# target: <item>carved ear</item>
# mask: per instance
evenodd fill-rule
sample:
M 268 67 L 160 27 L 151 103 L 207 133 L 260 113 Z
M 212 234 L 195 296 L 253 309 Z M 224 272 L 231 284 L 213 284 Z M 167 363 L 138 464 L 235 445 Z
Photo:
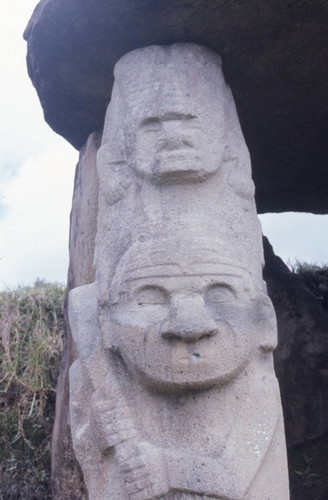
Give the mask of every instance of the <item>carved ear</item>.
M 228 166 L 229 170 L 227 178 L 228 185 L 233 189 L 238 196 L 245 200 L 253 200 L 255 193 L 255 188 L 254 183 L 251 177 L 246 168 L 243 169 L 240 164 L 240 160 L 237 158 L 232 158 L 227 160 L 231 163 Z
M 113 205 L 122 198 L 123 198 L 127 190 L 131 183 L 131 179 L 129 174 L 125 157 L 122 153 L 115 157 L 111 148 L 111 144 L 108 143 L 101 146 L 97 154 L 97 168 L 98 172 L 100 193 L 109 205 Z
M 277 345 L 277 324 L 275 312 L 271 301 L 269 297 L 264 293 L 260 292 L 257 301 L 256 299 L 257 305 L 256 317 L 257 321 L 257 330 L 259 337 L 259 347 L 262 351 L 267 352 L 273 351 Z
M 227 173 L 227 183 L 235 192 L 239 196 L 245 200 L 252 200 L 255 193 L 255 188 L 252 180 L 250 156 L 242 133 L 233 97 L 229 88 L 227 86 L 225 97 L 225 123 L 227 139 L 226 138 L 227 145 L 224 160 L 226 164 L 225 169 Z
M 78 352 L 79 358 L 85 358 L 91 355 L 101 342 L 101 336 L 98 318 L 96 292 L 95 283 L 75 288 L 70 291 L 68 299 L 68 306 L 69 322 L 74 342 L 75 342 Z

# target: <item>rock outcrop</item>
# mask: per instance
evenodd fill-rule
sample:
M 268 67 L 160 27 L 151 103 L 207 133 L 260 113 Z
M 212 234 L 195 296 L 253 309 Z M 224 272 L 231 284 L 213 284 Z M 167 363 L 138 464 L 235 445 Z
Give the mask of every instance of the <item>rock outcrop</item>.
M 91 134 L 85 146 L 81 151 L 79 161 L 76 169 L 70 228 L 70 259 L 67 288 L 68 291 L 74 287 L 91 283 L 94 278 L 93 260 L 94 256 L 94 246 L 97 224 L 98 202 L 98 179 L 96 167 L 96 156 L 101 140 L 101 131 Z M 52 483 L 53 497 L 58 500 L 68 499 L 85 500 L 87 496 L 81 471 L 72 447 L 71 431 L 69 413 L 69 397 L 68 374 L 70 366 L 77 356 L 68 321 L 66 306 L 65 311 L 65 339 L 56 396 L 56 415 L 52 441 Z
M 305 284 L 301 276 L 291 272 L 279 257 L 275 256 L 269 242 L 265 239 L 264 244 L 266 265 L 263 273 L 268 286 L 268 291 L 276 311 L 278 323 L 278 347 L 275 352 L 275 366 L 280 385 L 284 413 L 287 442 L 288 446 L 305 443 L 313 439 L 322 438 L 328 431 L 328 312 L 323 306 L 322 302 Z

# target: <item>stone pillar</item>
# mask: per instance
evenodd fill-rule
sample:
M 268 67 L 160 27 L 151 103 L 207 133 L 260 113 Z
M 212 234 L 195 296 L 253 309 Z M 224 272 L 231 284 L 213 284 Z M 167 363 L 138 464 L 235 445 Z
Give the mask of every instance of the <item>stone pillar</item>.
M 93 283 L 77 287 L 71 291 L 69 301 L 70 325 L 79 356 L 70 369 L 70 405 L 73 445 L 84 475 L 90 500 L 203 499 L 285 500 L 289 499 L 285 444 L 279 390 L 273 368 L 272 352 L 276 344 L 276 323 L 274 311 L 262 278 L 263 255 L 261 229 L 256 213 L 250 161 L 230 90 L 224 80 L 219 56 L 205 47 L 193 44 L 176 44 L 169 46 L 151 46 L 128 53 L 116 64 L 112 98 L 107 112 L 102 143 L 97 155 L 99 182 L 99 206 L 95 252 L 95 278 Z
M 96 132 L 90 135 L 85 145 L 81 150 L 79 160 L 76 169 L 70 226 L 70 257 L 67 290 L 93 282 L 94 278 L 93 262 L 98 210 L 98 178 L 96 166 L 96 155 L 101 142 L 101 132 Z M 67 318 L 65 324 L 65 342 L 56 393 L 56 415 L 52 439 L 52 483 L 53 497 L 58 500 L 74 499 L 83 500 L 86 496 L 81 472 L 72 447 L 69 411 L 69 398 L 68 375 L 69 369 L 77 354 Z M 64 314 L 67 316 L 67 306 Z

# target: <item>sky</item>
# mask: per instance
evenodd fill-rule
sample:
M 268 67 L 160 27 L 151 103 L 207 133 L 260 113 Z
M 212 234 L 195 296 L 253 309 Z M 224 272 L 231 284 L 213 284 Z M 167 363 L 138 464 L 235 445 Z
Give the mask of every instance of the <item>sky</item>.
M 67 279 L 69 219 L 73 189 L 74 172 L 78 157 L 77 151 L 66 141 L 51 130 L 44 120 L 41 106 L 27 73 L 25 58 L 26 54 L 26 43 L 21 36 L 38 0 L 1 0 L 0 11 L 0 44 L 2 48 L 0 55 L 0 218 L 0 291 L 18 286 L 32 286 L 36 279 L 65 283 Z M 276 253 L 290 266 L 297 261 L 318 264 L 328 264 L 328 216 L 286 213 L 260 215 L 264 234 L 269 237 Z

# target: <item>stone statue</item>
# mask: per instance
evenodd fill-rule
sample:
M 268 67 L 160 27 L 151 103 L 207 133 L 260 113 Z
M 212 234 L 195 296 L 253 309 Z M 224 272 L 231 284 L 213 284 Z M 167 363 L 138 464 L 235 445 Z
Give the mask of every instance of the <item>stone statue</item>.
M 102 287 L 107 290 L 119 259 L 133 242 L 150 240 L 174 233 L 177 238 L 187 232 L 195 239 L 212 235 L 235 243 L 242 259 L 249 258 L 248 267 L 255 271 L 254 262 L 258 262 L 257 271 L 261 276 L 262 247 L 260 242 L 261 229 L 256 212 L 249 154 L 241 130 L 231 92 L 224 80 L 219 56 L 208 49 L 194 44 L 177 44 L 167 47 L 154 46 L 136 50 L 124 56 L 115 66 L 115 83 L 105 122 L 102 143 L 98 152 L 99 196 L 99 208 L 95 263 L 96 273 L 102 277 Z M 106 271 L 100 262 L 107 261 Z M 254 244 L 255 233 L 259 242 Z
M 82 468 L 91 500 L 203 499 L 240 500 L 288 500 L 287 466 L 279 391 L 272 364 L 272 352 L 276 344 L 275 314 L 262 279 L 262 247 L 260 226 L 256 215 L 249 157 L 241 132 L 231 94 L 223 79 L 219 57 L 206 48 L 192 44 L 177 44 L 169 47 L 149 47 L 128 53 L 116 64 L 114 88 L 106 119 L 102 143 L 98 156 L 100 191 L 95 263 L 96 278 L 95 283 L 71 290 L 69 301 L 70 324 L 79 355 L 70 371 L 71 413 L 73 445 Z

